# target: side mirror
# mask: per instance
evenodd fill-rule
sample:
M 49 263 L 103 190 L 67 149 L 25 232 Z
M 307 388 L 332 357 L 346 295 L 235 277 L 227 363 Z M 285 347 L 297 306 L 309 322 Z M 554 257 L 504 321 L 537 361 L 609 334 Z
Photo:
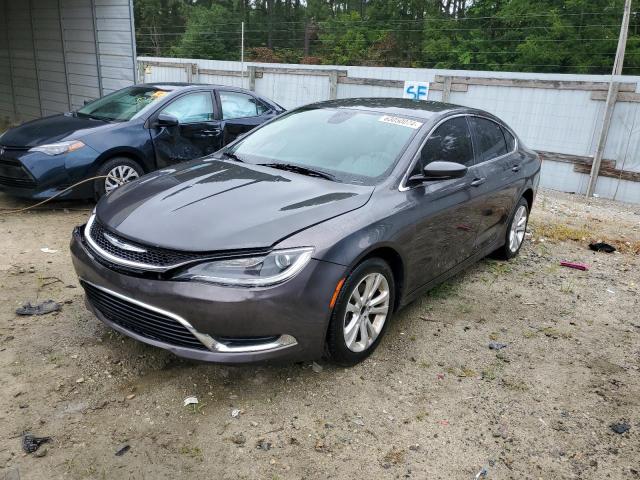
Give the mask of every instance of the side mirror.
M 170 114 L 163 113 L 159 114 L 155 123 L 155 127 L 173 127 L 179 125 L 179 121 L 178 118 Z
M 425 166 L 422 174 L 416 174 L 409 177 L 408 184 L 415 185 L 430 181 L 444 180 L 464 177 L 466 175 L 468 168 L 461 164 L 453 162 L 441 161 L 434 161 Z
M 468 168 L 464 165 L 455 162 L 439 161 L 434 161 L 425 166 L 423 172 L 425 180 L 440 180 L 460 178 L 464 177 L 466 175 Z

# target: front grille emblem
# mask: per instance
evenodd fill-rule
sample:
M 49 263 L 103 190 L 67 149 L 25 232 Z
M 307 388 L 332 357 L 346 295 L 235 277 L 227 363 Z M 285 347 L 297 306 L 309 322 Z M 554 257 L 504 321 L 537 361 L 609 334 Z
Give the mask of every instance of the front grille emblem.
M 145 249 L 131 245 L 120 240 L 107 233 L 103 233 L 104 238 L 105 238 L 114 246 L 127 251 L 139 253 L 146 253 L 147 251 Z

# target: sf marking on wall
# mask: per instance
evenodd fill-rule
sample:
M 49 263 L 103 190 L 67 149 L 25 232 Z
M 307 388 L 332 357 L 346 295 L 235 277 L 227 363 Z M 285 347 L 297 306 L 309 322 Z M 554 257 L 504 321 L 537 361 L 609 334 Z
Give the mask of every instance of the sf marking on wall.
M 405 81 L 404 84 L 403 98 L 417 100 L 428 100 L 429 82 L 409 81 Z

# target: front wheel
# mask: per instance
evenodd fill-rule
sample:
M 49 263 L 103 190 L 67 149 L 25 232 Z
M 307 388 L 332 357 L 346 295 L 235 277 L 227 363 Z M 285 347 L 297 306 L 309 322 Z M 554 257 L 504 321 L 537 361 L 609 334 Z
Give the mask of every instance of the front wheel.
M 508 260 L 518 255 L 524 241 L 529 215 L 529 206 L 527 201 L 525 198 L 521 198 L 517 205 L 509 223 L 505 238 L 505 244 L 496 252 L 499 258 Z
M 97 176 L 103 176 L 107 178 L 97 178 L 94 183 L 95 197 L 98 199 L 114 190 L 125 183 L 135 180 L 144 174 L 143 170 L 139 164 L 133 160 L 123 157 L 118 157 L 110 159 L 106 162 L 98 169 Z
M 328 348 L 331 359 L 337 363 L 346 366 L 353 365 L 365 359 L 375 350 L 388 326 L 393 309 L 395 294 L 395 286 L 392 271 L 386 262 L 378 258 L 371 258 L 358 265 L 346 279 L 338 297 L 330 322 L 327 343 Z

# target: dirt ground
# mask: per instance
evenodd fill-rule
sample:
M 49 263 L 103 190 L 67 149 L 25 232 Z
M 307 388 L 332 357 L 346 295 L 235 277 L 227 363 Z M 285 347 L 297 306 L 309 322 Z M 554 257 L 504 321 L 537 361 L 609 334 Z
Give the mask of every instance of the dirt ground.
M 190 362 L 116 334 L 86 311 L 67 248 L 72 226 L 85 222 L 92 204 L 55 204 L 52 210 L 0 216 L 0 472 L 8 479 L 168 479 L 191 478 L 238 479 L 475 479 L 640 479 L 640 305 L 640 207 L 544 191 L 537 197 L 528 240 L 519 258 L 507 263 L 485 260 L 397 314 L 380 347 L 368 361 L 348 370 L 322 362 L 275 366 L 228 367 Z M 37 302 L 49 299 L 64 303 L 61 312 L 37 317 L 17 317 L 13 311 L 25 301 Z M 23 432 L 53 437 L 34 454 L 25 454 L 20 446 Z M 608 239 L 624 253 L 592 253 L 587 246 L 591 239 Z M 559 267 L 561 259 L 590 264 L 586 272 Z M 0 195 L 0 209 L 28 204 Z M 630 431 L 618 435 L 610 425 L 627 422 Z M 199 407 L 182 407 L 186 396 L 197 396 Z M 508 345 L 502 350 L 489 349 L 490 341 Z M 476 476 L 486 467 L 486 477 Z M 130 450 L 115 454 L 128 444 Z

